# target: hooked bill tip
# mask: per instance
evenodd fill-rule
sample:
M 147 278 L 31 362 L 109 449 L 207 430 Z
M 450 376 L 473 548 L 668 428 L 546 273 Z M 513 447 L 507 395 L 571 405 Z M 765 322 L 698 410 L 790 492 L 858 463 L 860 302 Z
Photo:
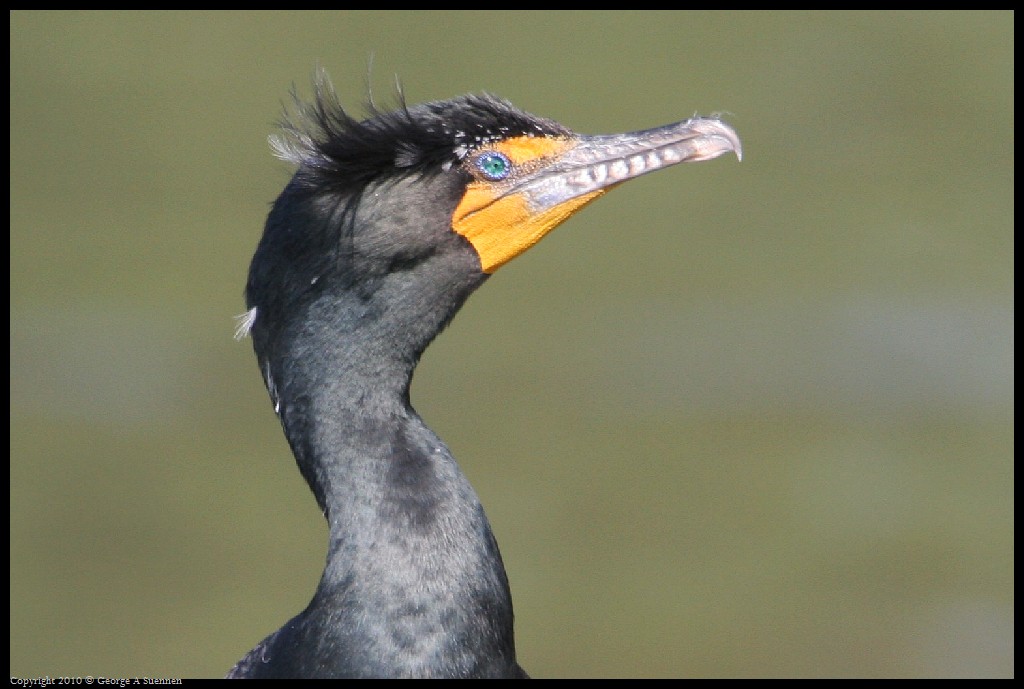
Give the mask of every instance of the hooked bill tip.
M 742 162 L 742 145 L 738 135 L 734 129 L 717 118 L 702 118 L 689 122 L 689 129 L 700 133 L 706 141 L 707 151 L 707 158 L 715 157 L 731 151 L 735 154 L 738 160 Z

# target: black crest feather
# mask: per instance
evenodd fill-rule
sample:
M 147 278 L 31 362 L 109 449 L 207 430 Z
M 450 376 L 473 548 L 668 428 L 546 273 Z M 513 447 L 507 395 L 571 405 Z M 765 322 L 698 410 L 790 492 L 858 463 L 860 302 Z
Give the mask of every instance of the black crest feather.
M 405 173 L 424 173 L 449 169 L 474 149 L 493 141 L 514 136 L 565 136 L 571 133 L 557 122 L 523 112 L 504 99 L 488 94 L 474 94 L 409 106 L 400 93 L 397 107 L 383 111 L 371 102 L 367 106 L 368 116 L 362 120 L 352 117 L 340 103 L 333 87 L 325 75 L 320 71 L 314 80 L 314 95 L 312 101 L 304 101 L 293 88 L 293 107 L 286 112 L 280 124 L 281 132 L 271 137 L 271 144 L 278 157 L 298 165 L 298 180 L 309 188 L 339 192 L 355 190 L 378 178 Z

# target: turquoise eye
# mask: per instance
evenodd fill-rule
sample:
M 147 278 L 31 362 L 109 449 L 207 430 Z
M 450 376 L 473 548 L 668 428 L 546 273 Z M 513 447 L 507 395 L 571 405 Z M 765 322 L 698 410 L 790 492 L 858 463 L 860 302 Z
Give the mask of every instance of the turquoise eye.
M 512 167 L 511 161 L 504 155 L 500 153 L 491 151 L 483 154 L 476 161 L 476 168 L 488 179 L 494 181 L 502 180 L 510 174 Z

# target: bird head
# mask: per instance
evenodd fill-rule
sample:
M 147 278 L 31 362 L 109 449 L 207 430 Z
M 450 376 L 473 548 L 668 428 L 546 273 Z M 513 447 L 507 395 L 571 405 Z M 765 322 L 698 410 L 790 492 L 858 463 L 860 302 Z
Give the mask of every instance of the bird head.
M 297 166 L 295 174 L 274 205 L 251 267 L 247 293 L 250 310 L 249 325 L 285 322 L 286 316 L 326 291 L 353 291 L 368 301 L 384 285 L 405 284 L 408 299 L 419 293 L 425 300 L 436 290 L 460 293 L 457 305 L 488 275 L 530 247 L 588 203 L 627 180 L 680 163 L 709 160 L 730 152 L 741 155 L 740 140 L 733 129 L 716 118 L 692 118 L 665 126 L 631 133 L 591 136 L 579 134 L 554 121 L 527 113 L 492 95 L 471 95 L 382 111 L 372 107 L 366 119 L 352 118 L 340 105 L 328 82 L 320 79 L 312 102 L 299 102 L 271 143 L 278 155 Z

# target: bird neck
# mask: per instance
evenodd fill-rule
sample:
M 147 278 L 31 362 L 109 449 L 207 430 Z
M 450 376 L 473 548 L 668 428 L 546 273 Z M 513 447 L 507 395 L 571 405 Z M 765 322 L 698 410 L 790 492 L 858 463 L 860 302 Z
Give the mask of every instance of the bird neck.
M 410 406 L 409 390 L 413 373 L 423 351 L 464 302 L 473 287 L 448 295 L 432 294 L 420 284 L 413 289 L 391 277 L 367 288 L 326 290 L 292 314 L 294 318 L 269 338 L 253 338 L 261 365 L 287 437 L 302 472 L 328 518 L 343 516 L 359 505 L 359 494 L 370 490 L 388 493 L 398 484 L 371 482 L 377 479 L 398 480 L 398 476 L 386 473 L 405 447 L 433 451 L 432 445 L 443 447 Z M 424 470 L 432 461 L 405 470 Z M 411 295 L 418 296 L 418 303 L 410 304 Z M 438 501 L 445 496 L 427 496 Z
M 374 657 L 387 658 L 390 665 L 403 664 L 410 674 L 429 674 L 455 661 L 484 675 L 492 671 L 478 664 L 502 661 L 502 673 L 515 664 L 511 595 L 498 547 L 477 496 L 444 443 L 426 425 L 410 406 L 408 392 L 412 374 L 421 352 L 459 306 L 418 312 L 420 321 L 404 323 L 375 308 L 376 302 L 346 294 L 314 304 L 277 362 L 268 362 L 280 418 L 300 467 L 322 507 L 329 524 L 329 550 L 324 574 L 304 621 L 336 639 L 338 648 L 372 648 Z

